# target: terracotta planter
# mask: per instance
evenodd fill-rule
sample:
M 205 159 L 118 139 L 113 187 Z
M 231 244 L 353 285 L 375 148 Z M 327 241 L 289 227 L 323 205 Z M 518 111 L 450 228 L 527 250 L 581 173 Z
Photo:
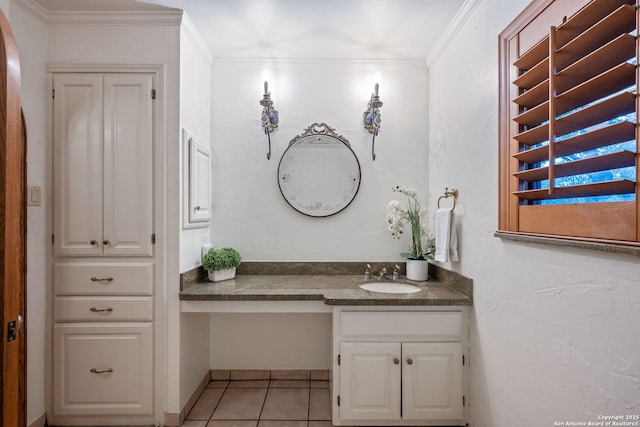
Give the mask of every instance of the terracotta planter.
M 233 268 L 215 271 L 208 271 L 208 277 L 210 281 L 215 282 L 231 279 L 235 278 L 236 269 L 234 266 Z
M 407 259 L 406 264 L 406 275 L 407 279 L 415 281 L 428 281 L 428 260 L 419 260 Z

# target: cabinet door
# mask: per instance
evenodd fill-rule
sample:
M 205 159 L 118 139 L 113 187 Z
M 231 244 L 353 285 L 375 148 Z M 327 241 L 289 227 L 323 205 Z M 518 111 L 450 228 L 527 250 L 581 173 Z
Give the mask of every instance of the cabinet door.
M 104 76 L 104 237 L 104 255 L 129 255 L 152 256 L 152 251 L 152 163 L 153 157 L 152 134 L 152 77 L 148 75 L 124 74 Z
M 54 173 L 54 255 L 59 256 L 88 255 L 101 255 L 102 251 L 103 202 L 102 195 L 103 160 L 102 155 L 102 78 L 96 75 L 86 74 L 54 75 L 53 119 L 54 123 L 53 143 Z
M 209 146 L 191 137 L 189 143 L 189 222 L 206 222 L 210 220 L 211 216 L 211 150 Z
M 461 343 L 402 343 L 403 361 L 402 368 L 403 387 L 403 418 L 409 420 L 461 420 L 463 416 L 462 398 L 463 394 L 462 385 L 462 350 Z
M 53 391 L 54 414 L 60 415 L 152 414 L 152 326 L 149 322 L 139 324 L 54 324 Z
M 379 343 L 341 342 L 340 347 L 340 417 L 344 420 L 400 420 L 400 392 L 401 376 L 400 353 L 401 348 L 399 343 Z

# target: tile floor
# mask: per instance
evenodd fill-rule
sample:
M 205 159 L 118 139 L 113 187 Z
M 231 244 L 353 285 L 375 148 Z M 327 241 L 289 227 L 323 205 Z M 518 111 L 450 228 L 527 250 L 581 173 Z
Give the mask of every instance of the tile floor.
M 211 380 L 187 416 L 182 427 L 331 427 L 331 406 L 327 371 L 213 371 Z

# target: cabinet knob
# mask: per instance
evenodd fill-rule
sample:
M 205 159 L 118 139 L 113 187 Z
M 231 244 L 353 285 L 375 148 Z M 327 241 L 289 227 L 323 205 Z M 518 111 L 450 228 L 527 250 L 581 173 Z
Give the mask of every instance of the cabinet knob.
M 202 208 L 199 206 L 195 206 L 194 209 L 196 211 L 198 211 Z
M 100 369 L 93 368 L 89 370 L 91 371 L 89 372 L 96 374 L 101 374 L 114 372 L 112 368 Z
M 110 243 L 110 241 L 108 240 L 103 240 L 103 245 L 109 245 Z
M 398 358 L 394 358 L 393 363 L 396 365 L 398 365 L 400 362 Z
M 413 360 L 411 358 L 407 358 L 407 363 L 408 365 L 412 365 L 413 364 Z
M 90 242 L 91 245 L 94 246 L 98 243 L 96 240 L 92 239 Z

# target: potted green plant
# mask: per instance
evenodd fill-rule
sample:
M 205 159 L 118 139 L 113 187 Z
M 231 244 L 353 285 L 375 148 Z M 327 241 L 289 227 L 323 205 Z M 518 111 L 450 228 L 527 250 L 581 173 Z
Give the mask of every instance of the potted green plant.
M 423 219 L 428 216 L 428 210 L 422 207 L 419 196 L 415 189 L 409 186 L 402 187 L 398 186 L 392 190 L 406 196 L 407 201 L 406 208 L 402 208 L 399 201 L 391 200 L 388 204 L 385 219 L 391 232 L 393 237 L 399 239 L 403 231 L 404 223 L 409 223 L 412 242 L 408 252 L 400 254 L 407 259 L 406 269 L 407 273 L 407 278 L 411 280 L 422 281 L 428 280 L 428 260 L 433 260 L 434 240 L 428 236 L 428 230 L 427 225 L 423 223 Z M 423 238 L 425 241 L 423 245 Z
M 233 248 L 228 247 L 226 248 L 218 249 L 212 248 L 205 254 L 202 261 L 202 265 L 208 272 L 209 280 L 216 282 L 231 279 L 235 277 L 236 269 L 241 263 L 241 257 L 238 251 Z

